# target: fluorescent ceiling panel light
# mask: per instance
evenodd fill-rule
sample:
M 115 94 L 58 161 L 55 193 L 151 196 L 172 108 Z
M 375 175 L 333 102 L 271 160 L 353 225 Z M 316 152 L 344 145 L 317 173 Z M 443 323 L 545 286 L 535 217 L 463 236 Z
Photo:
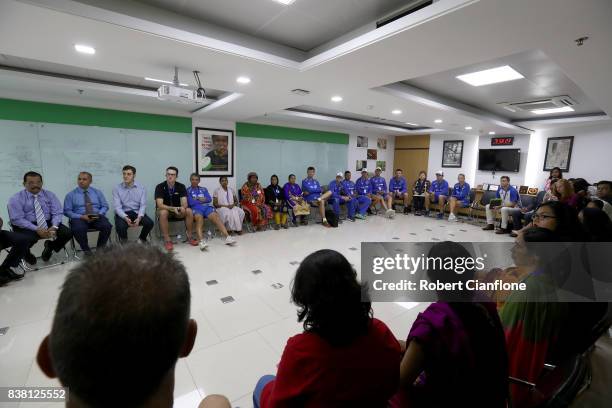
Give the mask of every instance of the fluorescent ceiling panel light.
M 79 44 L 75 44 L 74 49 L 78 52 L 91 55 L 95 54 L 96 51 L 95 48 L 94 48 L 90 46 Z
M 569 106 L 565 106 L 565 107 L 554 108 L 540 109 L 536 109 L 531 111 L 532 113 L 540 115 L 547 114 L 559 113 L 568 112 L 573 112 L 574 110 L 573 108 Z
M 403 112 L 401 110 L 397 109 L 396 109 L 391 112 L 391 113 L 395 115 L 399 115 Z
M 409 122 L 404 122 L 408 125 L 413 126 L 419 126 L 418 124 Z
M 495 135 L 495 132 L 493 131 L 491 131 L 487 134 L 491 135 Z
M 173 84 L 173 82 L 171 81 L 156 79 L 148 77 L 145 77 L 145 80 L 149 81 L 162 83 L 169 84 Z M 178 84 L 181 86 L 188 86 L 190 85 L 183 83 Z
M 472 130 L 472 127 L 471 126 L 467 126 L 466 125 L 465 130 Z
M 439 123 L 438 124 L 443 122 L 443 120 L 439 119 L 434 120 L 435 123 Z
M 479 86 L 515 80 L 523 78 L 525 77 L 509 66 L 506 65 L 495 68 L 457 76 L 456 78 L 473 86 Z
M 344 99 L 340 96 L 333 96 L 332 98 L 331 96 L 331 101 L 334 102 L 340 102 Z
M 243 84 L 247 84 L 251 82 L 251 79 L 249 77 L 243 76 L 241 76 L 236 79 L 237 84 L 238 83 Z
M 295 0 L 273 0 L 284 5 L 288 5 L 292 4 Z

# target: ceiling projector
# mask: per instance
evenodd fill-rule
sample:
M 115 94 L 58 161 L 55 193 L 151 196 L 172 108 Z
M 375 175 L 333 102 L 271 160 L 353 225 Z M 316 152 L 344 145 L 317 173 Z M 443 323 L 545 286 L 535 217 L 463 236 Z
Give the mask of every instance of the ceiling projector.
M 185 104 L 201 104 L 205 102 L 206 98 L 205 90 L 202 87 L 198 76 L 199 72 L 198 71 L 194 71 L 198 86 L 198 90 L 193 90 L 181 87 L 178 77 L 178 68 L 175 66 L 175 73 L 173 82 L 174 83 L 160 86 L 157 92 L 159 100 Z

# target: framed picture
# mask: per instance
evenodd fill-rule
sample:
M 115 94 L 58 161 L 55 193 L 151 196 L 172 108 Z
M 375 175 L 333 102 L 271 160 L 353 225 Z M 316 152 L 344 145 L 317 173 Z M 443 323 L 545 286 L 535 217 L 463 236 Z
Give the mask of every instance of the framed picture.
M 370 160 L 376 160 L 377 158 L 377 149 L 367 149 L 367 159 Z
M 360 171 L 363 169 L 367 168 L 367 160 L 356 160 L 356 171 Z
M 366 136 L 357 136 L 357 147 L 361 147 L 366 148 L 368 147 L 368 137 Z
M 544 171 L 550 171 L 553 167 L 558 167 L 565 172 L 569 171 L 570 162 L 574 136 L 566 136 L 564 137 L 558 137 L 548 138 L 544 162 Z
M 385 138 L 378 138 L 377 141 L 377 147 L 380 149 L 386 149 L 387 147 L 387 139 Z
M 386 161 L 377 161 L 376 164 L 377 169 L 379 167 L 380 167 L 382 171 L 386 171 Z
M 529 187 L 527 186 L 522 185 L 519 190 L 519 194 L 528 194 Z
M 204 128 L 195 128 L 195 143 L 197 172 L 200 176 L 205 177 L 233 176 L 234 166 L 233 160 L 234 156 L 234 132 L 231 130 Z
M 451 140 L 449 141 L 444 141 L 443 144 L 442 163 L 442 167 L 455 168 L 460 168 L 462 165 L 463 148 L 464 140 Z

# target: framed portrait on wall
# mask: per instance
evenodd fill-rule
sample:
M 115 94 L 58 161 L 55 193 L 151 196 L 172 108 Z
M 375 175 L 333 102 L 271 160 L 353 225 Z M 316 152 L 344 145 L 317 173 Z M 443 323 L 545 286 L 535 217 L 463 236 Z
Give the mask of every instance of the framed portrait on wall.
M 565 136 L 563 137 L 553 137 L 547 139 L 547 143 L 543 171 L 549 171 L 558 166 L 562 171 L 567 172 L 569 169 L 574 137 L 572 136 Z
M 376 160 L 377 158 L 377 149 L 367 149 L 367 159 L 370 160 Z
M 443 142 L 442 162 L 441 166 L 448 168 L 460 168 L 462 165 L 463 148 L 464 140 L 447 140 Z
M 200 176 L 205 177 L 233 176 L 234 168 L 233 157 L 234 159 L 234 148 L 235 142 L 233 130 L 204 128 L 197 127 L 195 130 L 195 143 L 197 172 Z
M 357 147 L 367 148 L 368 146 L 368 137 L 366 136 L 357 136 Z

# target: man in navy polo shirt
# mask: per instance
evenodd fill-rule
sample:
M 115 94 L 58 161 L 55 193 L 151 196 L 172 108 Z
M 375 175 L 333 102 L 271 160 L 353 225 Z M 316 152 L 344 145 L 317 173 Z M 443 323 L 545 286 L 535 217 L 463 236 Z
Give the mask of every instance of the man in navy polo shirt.
M 464 208 L 469 206 L 469 201 L 470 185 L 465 182 L 465 175 L 461 173 L 458 176 L 458 183 L 455 184 L 453 190 L 450 200 L 450 212 L 449 216 L 448 221 L 457 221 L 456 212 L 456 208 Z
M 407 191 L 407 183 L 405 178 L 403 175 L 402 169 L 396 169 L 394 177 L 390 179 L 389 186 L 389 192 L 391 196 L 391 203 L 395 199 L 400 199 L 403 201 L 404 209 L 404 214 L 408 214 L 408 201 L 409 199 Z
M 362 195 L 358 194 L 356 184 L 351 179 L 351 172 L 347 170 L 344 174 L 344 180 L 342 181 L 343 195 L 345 197 L 350 198 L 351 206 L 349 206 L 347 201 L 348 217 L 352 220 L 356 218 L 364 220 L 366 212 L 371 203 L 370 198 L 366 195 Z
M 439 219 L 443 219 L 444 209 L 445 204 L 447 199 L 449 188 L 448 182 L 444 178 L 444 174 L 442 170 L 436 171 L 436 179 L 432 182 L 428 193 L 425 201 L 426 207 L 426 215 L 429 215 L 429 209 L 430 203 L 439 203 L 439 211 L 437 217 Z
M 322 220 L 323 226 L 328 227 L 330 226 L 325 216 L 325 204 L 332 194 L 330 191 L 323 193 L 319 181 L 315 179 L 315 168 L 311 166 L 307 170 L 307 177 L 302 182 L 302 190 L 305 200 L 312 206 L 318 207 Z

